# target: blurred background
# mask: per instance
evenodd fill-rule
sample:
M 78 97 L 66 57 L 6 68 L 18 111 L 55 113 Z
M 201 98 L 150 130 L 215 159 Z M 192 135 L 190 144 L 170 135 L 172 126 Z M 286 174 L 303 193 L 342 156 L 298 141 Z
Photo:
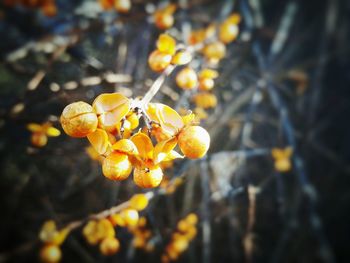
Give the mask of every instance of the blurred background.
M 202 28 L 213 22 L 219 22 L 235 11 L 242 17 L 238 39 L 227 46 L 226 57 L 216 66 L 219 73 L 214 90 L 218 104 L 204 112 L 192 102 L 190 93 L 181 91 L 176 85 L 173 74 L 167 79 L 154 99 L 178 110 L 185 108 L 208 116 L 200 122 L 211 134 L 211 146 L 206 158 L 197 161 L 181 160 L 165 171 L 164 184 L 175 181 L 176 189 L 165 193 L 156 189 L 148 207 L 142 212 L 152 233 L 152 250 L 135 249 L 132 244 L 132 234 L 125 229 L 116 230 L 121 246 L 119 253 L 109 257 L 102 256 L 97 249 L 87 244 L 79 229 L 72 232 L 62 246 L 63 262 L 159 262 L 179 220 L 191 212 L 198 214 L 197 235 L 177 261 L 188 262 L 348 262 L 350 238 L 350 152 L 349 129 L 350 99 L 349 89 L 350 77 L 349 45 L 350 39 L 350 2 L 341 0 L 307 1 L 238 0 L 232 1 L 178 0 L 174 26 L 166 31 L 185 44 L 191 30 Z M 0 175 L 1 214 L 0 225 L 0 262 L 37 262 L 40 245 L 38 234 L 43 223 L 52 218 L 59 227 L 127 201 L 133 194 L 146 191 L 137 187 L 132 181 L 112 182 L 102 176 L 100 163 L 89 156 L 87 140 L 69 138 L 63 131 L 59 137 L 49 137 L 46 147 L 36 147 L 31 144 L 31 132 L 26 128 L 29 123 L 50 123 L 62 131 L 58 118 L 66 104 L 79 100 L 91 103 L 96 96 L 104 92 L 120 92 L 129 97 L 143 96 L 159 74 L 150 71 L 147 61 L 159 35 L 164 31 L 156 28 L 151 14 L 169 1 L 131 0 L 131 10 L 125 14 L 113 10 L 104 10 L 98 0 L 47 1 L 46 5 L 30 7 L 35 1 L 5 1 L 0 2 Z M 293 147 L 292 168 L 281 173 L 274 167 L 276 159 L 270 153 L 275 148 L 283 149 L 289 146 Z M 195 68 L 206 62 L 197 57 L 192 63 Z

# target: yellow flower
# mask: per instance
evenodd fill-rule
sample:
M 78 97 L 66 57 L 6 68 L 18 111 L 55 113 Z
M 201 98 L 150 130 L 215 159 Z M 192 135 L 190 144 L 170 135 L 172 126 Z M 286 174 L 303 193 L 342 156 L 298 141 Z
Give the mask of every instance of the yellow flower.
M 293 151 L 291 147 L 287 147 L 283 149 L 277 148 L 273 148 L 271 153 L 273 158 L 274 158 L 274 166 L 277 171 L 282 172 L 287 172 L 291 170 L 292 166 L 291 159 L 292 153 Z
M 27 129 L 32 132 L 31 141 L 34 146 L 38 147 L 42 147 L 46 145 L 47 143 L 48 137 L 56 137 L 60 135 L 60 130 L 54 128 L 50 122 L 45 122 L 47 123 L 40 124 L 34 123 L 30 123 L 27 125 Z

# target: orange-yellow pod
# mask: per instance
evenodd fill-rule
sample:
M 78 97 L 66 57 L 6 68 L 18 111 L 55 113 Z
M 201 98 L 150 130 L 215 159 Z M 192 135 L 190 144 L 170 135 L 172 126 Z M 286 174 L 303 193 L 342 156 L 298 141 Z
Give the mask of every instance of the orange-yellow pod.
M 45 263 L 56 263 L 60 261 L 62 257 L 62 253 L 60 247 L 56 245 L 51 244 L 47 244 L 43 246 L 40 251 L 40 260 Z
M 143 168 L 137 167 L 134 170 L 134 177 L 133 177 L 135 184 L 142 188 L 153 188 L 159 186 L 163 177 L 163 173 L 160 167 L 159 166 L 155 166 L 150 168 L 144 167 Z
M 60 120 L 63 129 L 69 136 L 74 137 L 84 137 L 93 132 L 97 129 L 98 121 L 96 113 L 93 110 L 92 106 L 82 101 L 78 101 L 70 104 L 65 107 L 61 115 Z
M 186 90 L 188 89 L 192 89 L 196 87 L 198 83 L 198 80 L 196 72 L 193 69 L 189 67 L 185 67 L 179 72 L 178 73 L 176 77 L 176 82 L 179 87 Z
M 183 154 L 187 157 L 191 159 L 195 159 L 200 158 L 204 156 L 208 150 L 210 145 L 210 137 L 207 131 L 203 128 L 199 126 L 190 126 L 185 128 L 179 133 L 178 138 L 178 143 L 181 150 Z
M 103 162 L 102 168 L 103 174 L 103 175 L 109 179 L 114 180 L 118 180 L 118 181 L 127 179 L 130 174 L 132 170 L 132 165 L 127 155 L 123 153 L 116 152 L 112 152 L 111 154 L 107 156 Z
M 156 72 L 160 72 L 162 71 L 171 63 L 172 57 L 170 54 L 165 53 L 158 50 L 154 50 L 150 55 L 148 59 L 148 63 L 151 69 Z

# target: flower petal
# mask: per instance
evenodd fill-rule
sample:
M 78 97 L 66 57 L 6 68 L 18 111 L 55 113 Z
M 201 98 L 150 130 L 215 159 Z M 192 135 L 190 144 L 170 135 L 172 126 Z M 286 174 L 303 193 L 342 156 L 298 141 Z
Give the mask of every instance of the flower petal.
M 155 164 L 159 163 L 164 160 L 167 156 L 175 147 L 177 143 L 177 139 L 178 138 L 174 137 L 169 139 L 168 140 L 162 141 L 158 143 L 157 144 L 154 149 L 153 159 Z
M 47 128 L 46 132 L 47 136 L 54 137 L 56 137 L 60 135 L 61 134 L 60 130 L 57 129 L 53 127 L 48 127 L 50 128 Z
M 141 132 L 138 132 L 129 139 L 135 144 L 140 156 L 143 160 L 151 159 L 149 160 L 153 159 L 153 154 L 154 148 L 151 139 L 145 134 Z
M 95 132 L 88 134 L 87 137 L 89 141 L 96 151 L 97 152 L 102 155 L 106 153 L 110 144 L 108 139 L 108 135 L 106 131 L 98 128 Z

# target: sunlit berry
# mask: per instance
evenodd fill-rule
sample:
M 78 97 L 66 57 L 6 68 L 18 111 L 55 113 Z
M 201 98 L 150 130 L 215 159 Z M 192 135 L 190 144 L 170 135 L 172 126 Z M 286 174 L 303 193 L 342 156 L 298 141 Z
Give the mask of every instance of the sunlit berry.
M 150 55 L 148 59 L 148 63 L 150 67 L 153 71 L 160 72 L 164 70 L 170 63 L 172 59 L 172 57 L 170 54 L 164 53 L 158 50 L 154 50 Z
M 227 21 L 234 24 L 239 24 L 241 20 L 241 16 L 237 13 L 233 13 L 233 14 L 229 16 L 226 20 Z
M 138 211 L 144 210 L 147 206 L 148 204 L 148 198 L 143 194 L 135 194 L 130 200 L 130 207 Z
M 198 108 L 199 107 L 200 107 L 204 109 L 213 108 L 217 105 L 217 99 L 215 95 L 211 93 L 205 92 L 201 92 L 196 94 L 192 97 L 192 99 Z
M 114 152 L 109 155 L 106 158 L 103 162 L 103 163 L 102 167 L 103 175 L 109 179 L 114 180 L 123 180 L 127 179 L 130 174 L 132 170 L 132 165 L 128 158 L 129 157 L 125 154 L 116 152 Z
M 239 29 L 237 25 L 229 21 L 225 21 L 220 25 L 219 32 L 219 38 L 223 43 L 227 44 L 233 41 L 237 38 L 239 31 Z
M 202 70 L 199 73 L 199 77 L 200 79 L 205 78 L 207 78 L 214 79 L 218 77 L 218 72 L 215 70 L 206 68 Z
M 176 82 L 179 87 L 183 89 L 192 89 L 196 87 L 198 83 L 198 80 L 196 72 L 191 68 L 189 67 L 185 67 L 179 72 L 178 73 L 176 77 Z
M 159 29 L 164 30 L 169 28 L 173 26 L 174 22 L 174 20 L 173 13 L 174 13 L 176 9 L 176 5 L 172 4 L 169 4 L 169 5 L 163 8 L 156 11 L 153 16 L 155 24 Z
M 199 126 L 190 126 L 183 129 L 178 136 L 178 143 L 181 150 L 183 154 L 187 157 L 191 159 L 201 158 L 205 155 L 209 148 L 210 142 L 210 137 L 207 131 L 203 128 Z
M 203 91 L 209 91 L 213 89 L 214 85 L 214 80 L 210 78 L 203 78 L 199 80 L 199 89 Z
M 189 213 L 185 219 L 189 224 L 193 225 L 197 224 L 198 220 L 198 216 L 196 214 L 192 213 L 190 213 L 190 215 Z
M 37 147 L 42 147 L 46 145 L 48 140 L 48 136 L 47 138 L 46 134 L 40 133 L 36 133 L 36 132 L 31 135 L 31 141 L 32 145 L 36 146 Z
M 108 256 L 112 255 L 118 252 L 120 247 L 120 243 L 119 240 L 114 237 L 107 237 L 103 239 L 99 246 L 100 251 L 102 255 Z
M 47 263 L 55 263 L 60 261 L 61 260 L 62 254 L 60 247 L 56 245 L 50 244 L 45 244 L 41 249 L 40 254 L 40 258 L 42 262 Z
M 131 8 L 131 4 L 130 0 L 115 0 L 114 5 L 116 10 L 121 13 L 127 13 L 129 12 Z
M 188 241 L 185 237 L 178 237 L 180 238 L 176 238 L 172 243 L 172 249 L 174 249 L 177 253 L 181 253 L 185 251 L 188 247 L 189 244 Z
M 159 186 L 163 177 L 163 173 L 160 167 L 158 166 L 154 166 L 150 168 L 145 167 L 141 168 L 137 167 L 134 170 L 134 177 L 133 177 L 135 184 L 142 188 L 153 188 Z
M 76 137 L 84 137 L 93 132 L 97 129 L 98 121 L 96 114 L 91 106 L 87 103 L 81 101 L 75 102 L 70 104 L 65 107 L 61 115 L 60 120 L 63 129 L 69 136 Z
M 134 209 L 129 209 L 129 208 L 121 211 L 120 214 L 121 218 L 124 220 L 125 226 L 129 226 L 132 227 L 137 225 L 139 219 L 139 215 L 137 211 Z
M 203 53 L 207 59 L 217 61 L 225 57 L 226 52 L 226 48 L 224 44 L 222 42 L 218 41 L 207 45 L 203 48 Z

